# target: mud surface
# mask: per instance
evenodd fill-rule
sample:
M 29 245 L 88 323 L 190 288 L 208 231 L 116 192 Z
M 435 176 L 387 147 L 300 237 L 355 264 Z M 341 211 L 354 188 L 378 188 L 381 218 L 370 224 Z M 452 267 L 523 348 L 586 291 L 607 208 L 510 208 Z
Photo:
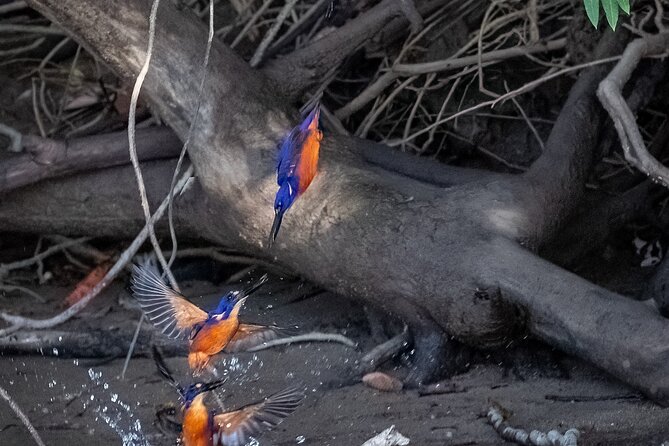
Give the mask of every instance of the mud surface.
M 327 293 L 315 293 L 309 285 L 273 276 L 271 283 L 249 301 L 241 317 L 248 322 L 267 322 L 285 326 L 296 325 L 305 331 L 341 332 L 359 342 L 358 350 L 335 344 L 317 343 L 278 347 L 254 353 L 220 356 L 217 369 L 232 378 L 218 395 L 221 403 L 228 409 L 256 400 L 299 381 L 308 388 L 308 396 L 302 407 L 275 430 L 258 437 L 260 445 L 358 445 L 393 424 L 416 445 L 498 445 L 503 443 L 482 415 L 492 401 L 511 411 L 510 425 L 539 430 L 578 428 L 582 433 L 580 445 L 669 445 L 669 412 L 613 380 L 604 373 L 532 341 L 524 341 L 500 350 L 476 354 L 466 372 L 444 383 L 453 386 L 451 393 L 421 396 L 415 389 L 396 393 L 383 393 L 362 385 L 353 369 L 363 353 L 389 337 L 397 327 L 383 315 L 352 301 Z M 159 426 L 157 412 L 177 403 L 175 391 L 159 378 L 151 358 L 133 356 L 124 379 L 120 379 L 124 358 L 63 358 L 63 351 L 48 350 L 29 355 L 4 354 L 0 362 L 0 382 L 23 409 L 49 446 L 80 444 L 139 445 L 175 445 L 176 435 Z M 111 338 L 130 335 L 139 315 L 127 293 L 127 284 L 120 279 L 93 303 L 82 316 L 58 328 L 69 331 L 104 329 Z M 70 286 L 35 287 L 47 300 L 40 304 L 28 297 L 11 294 L 1 298 L 3 308 L 22 314 L 43 315 L 56 313 Z M 6 446 L 33 444 L 30 435 L 3 400 L 0 405 L 0 444 Z M 229 285 L 186 280 L 182 282 L 185 294 L 205 296 L 193 300 L 206 307 Z M 184 382 L 188 382 L 184 358 L 168 358 L 168 362 Z M 384 367 L 391 373 L 402 374 L 402 360 Z M 141 337 L 159 335 L 145 325 Z M 210 395 L 208 403 L 214 409 L 220 404 Z

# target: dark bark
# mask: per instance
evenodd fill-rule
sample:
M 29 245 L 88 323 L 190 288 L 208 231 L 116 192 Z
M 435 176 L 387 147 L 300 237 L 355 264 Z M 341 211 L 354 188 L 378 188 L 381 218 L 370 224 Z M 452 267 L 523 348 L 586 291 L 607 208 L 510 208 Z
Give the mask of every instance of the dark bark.
M 275 145 L 293 122 L 287 118 L 295 113 L 279 105 L 267 81 L 222 44 L 214 44 L 200 120 L 189 151 L 203 189 L 193 189 L 176 203 L 180 236 L 198 236 L 253 255 L 277 261 L 322 286 L 410 316 L 414 336 L 426 327 L 439 327 L 464 342 L 475 345 L 498 345 L 522 327 L 550 344 L 592 362 L 661 402 L 669 402 L 669 331 L 665 320 L 644 306 L 596 286 L 541 259 L 520 245 L 536 246 L 563 221 L 577 201 L 596 146 L 601 112 L 594 99 L 594 87 L 606 70 L 601 67 L 585 72 L 576 84 L 554 128 L 544 155 L 526 176 L 483 176 L 479 181 L 453 181 L 454 187 L 435 187 L 370 165 L 361 154 L 360 140 L 325 135 L 319 176 L 287 215 L 281 235 L 271 252 L 265 245 L 273 214 Z M 130 170 L 119 168 L 93 175 L 83 175 L 29 188 L 6 198 L 0 208 L 0 228 L 51 232 L 61 228 L 87 233 L 118 232 L 125 234 L 143 223 Z M 139 70 L 146 44 L 148 4 L 129 1 L 30 0 L 36 8 L 84 41 L 121 75 L 131 77 Z M 198 78 L 192 71 L 204 51 L 205 31 L 197 20 L 165 3 L 159 13 L 155 52 L 144 90 L 178 134 L 184 138 L 195 107 Z M 165 193 L 171 174 L 164 162 L 145 167 L 153 201 Z M 48 207 L 48 220 L 43 209 L 27 210 L 19 204 L 28 198 Z M 616 44 L 604 43 L 603 53 L 617 53 Z M 429 341 L 424 357 L 428 358 L 432 347 L 441 343 Z M 109 189 L 98 193 L 104 177 Z
M 4 192 L 46 179 L 88 170 L 128 164 L 130 160 L 128 149 L 127 131 L 113 133 L 82 138 L 69 141 L 59 141 L 32 136 L 24 136 L 23 140 L 25 153 L 10 158 L 0 163 L 0 194 Z M 178 157 L 182 145 L 170 128 L 150 128 L 138 130 L 136 137 L 139 161 Z

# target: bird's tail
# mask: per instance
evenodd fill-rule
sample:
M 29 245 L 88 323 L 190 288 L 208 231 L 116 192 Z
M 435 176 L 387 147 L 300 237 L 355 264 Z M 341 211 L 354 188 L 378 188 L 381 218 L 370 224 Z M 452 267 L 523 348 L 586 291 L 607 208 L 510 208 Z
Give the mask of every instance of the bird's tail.
M 159 350 L 155 344 L 152 347 L 152 356 L 158 370 L 165 380 L 173 387 L 183 396 L 184 391 L 182 387 L 176 379 L 174 378 L 172 373 L 165 362 Z
M 274 242 L 275 241 L 281 225 L 284 213 L 284 211 L 280 209 L 275 210 L 275 215 L 272 226 L 268 242 L 268 246 L 271 248 Z

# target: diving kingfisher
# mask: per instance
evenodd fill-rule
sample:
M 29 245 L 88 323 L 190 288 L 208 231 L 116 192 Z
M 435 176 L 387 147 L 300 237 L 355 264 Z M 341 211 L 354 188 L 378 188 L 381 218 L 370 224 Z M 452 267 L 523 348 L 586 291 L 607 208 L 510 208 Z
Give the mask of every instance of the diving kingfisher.
M 212 311 L 207 312 L 187 300 L 185 296 L 169 287 L 159 276 L 154 266 L 147 264 L 139 266 L 133 265 L 132 292 L 149 320 L 166 335 L 173 339 L 189 339 L 188 363 L 194 374 L 199 375 L 208 365 L 211 357 L 224 350 L 229 353 L 243 351 L 286 334 L 290 331 L 279 327 L 239 323 L 238 313 L 247 298 L 267 281 L 267 274 L 263 275 L 256 283 L 241 291 L 233 291 L 222 296 L 217 307 Z
M 211 391 L 223 385 L 227 378 L 208 383 L 197 382 L 184 389 L 173 377 L 154 345 L 153 352 L 154 360 L 160 373 L 178 392 L 182 401 L 183 416 L 181 438 L 184 446 L 243 446 L 253 437 L 276 426 L 286 417 L 296 410 L 306 395 L 296 387 L 286 389 L 272 395 L 260 402 L 244 406 L 237 410 L 220 413 L 209 411 L 204 403 L 205 392 Z
M 275 215 L 272 226 L 268 244 L 271 247 L 276 238 L 281 225 L 284 214 L 292 205 L 297 198 L 305 192 L 316 175 L 319 157 L 320 145 L 323 136 L 318 127 L 320 112 L 320 105 L 316 104 L 313 109 L 302 123 L 292 129 L 282 142 L 280 148 L 277 169 L 277 181 L 279 188 L 276 194 L 274 206 Z

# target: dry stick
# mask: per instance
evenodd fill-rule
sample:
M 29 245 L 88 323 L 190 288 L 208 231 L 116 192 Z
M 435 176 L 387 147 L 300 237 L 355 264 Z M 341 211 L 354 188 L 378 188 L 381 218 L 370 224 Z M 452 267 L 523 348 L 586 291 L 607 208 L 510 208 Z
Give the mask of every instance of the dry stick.
M 410 339 L 408 331 L 408 327 L 405 326 L 403 331 L 398 335 L 382 343 L 375 347 L 363 356 L 360 361 L 360 368 L 362 373 L 370 372 L 374 370 L 379 366 L 396 355 L 409 345 Z
M 537 0 L 529 0 L 528 4 L 527 13 L 530 23 L 530 41 L 534 43 L 540 40 L 540 34 L 538 24 L 538 15 Z
M 69 239 L 66 241 L 50 247 L 42 252 L 30 258 L 10 263 L 0 264 L 0 278 L 5 276 L 10 271 L 27 267 L 39 262 L 53 254 L 70 247 L 90 240 L 90 237 L 84 237 L 72 240 Z
M 663 33 L 632 41 L 626 48 L 621 59 L 605 79 L 599 85 L 597 93 L 599 99 L 613 121 L 619 137 L 626 160 L 651 178 L 651 180 L 669 188 L 669 168 L 661 164 L 647 149 L 633 113 L 622 95 L 622 90 L 628 80 L 642 58 L 646 56 L 660 53 L 667 50 L 669 46 L 669 33 Z
M 0 291 L 5 291 L 9 292 L 14 291 L 19 291 L 26 294 L 43 303 L 47 300 L 37 293 L 27 288 L 20 286 L 16 285 L 12 285 L 0 284 Z
M 487 52 L 480 55 L 474 55 L 423 63 L 409 64 L 398 64 L 392 67 L 392 71 L 405 75 L 413 75 L 424 74 L 461 68 L 481 62 L 498 61 L 522 56 L 526 55 L 558 50 L 566 47 L 566 38 L 562 38 L 551 41 L 527 46 L 508 48 Z
M 0 57 L 7 58 L 26 52 L 30 51 L 37 48 L 45 42 L 46 38 L 40 37 L 35 40 L 31 43 L 27 45 L 19 47 L 15 47 L 10 49 L 0 51 Z
M 238 35 L 230 45 L 231 48 L 235 48 L 242 40 L 246 34 L 253 26 L 256 22 L 273 2 L 273 0 L 266 0 L 261 6 L 247 22 Z
M 28 7 L 24 0 L 19 0 L 4 5 L 0 5 L 0 14 L 3 14 L 16 11 L 19 10 L 25 9 Z
M 565 74 L 598 65 L 609 63 L 619 60 L 622 56 L 614 56 L 593 61 L 577 65 L 557 71 L 526 84 L 495 99 L 483 102 L 437 121 L 432 124 L 409 136 L 408 141 L 430 131 L 432 129 L 452 120 L 476 110 L 487 107 L 493 107 L 499 103 L 522 94 L 529 92 L 546 82 Z M 402 144 L 404 140 L 389 141 L 387 144 L 392 147 Z
M 0 123 L 0 134 L 7 136 L 10 140 L 10 144 L 8 148 L 9 152 L 17 152 L 17 153 L 22 151 L 22 134 L 13 128 L 4 124 Z
M 516 99 L 517 98 L 511 98 L 511 100 L 518 110 L 522 117 L 522 118 L 526 123 L 535 137 L 540 147 L 542 152 L 545 151 L 545 146 L 543 141 L 535 126 L 533 124 L 527 115 L 524 110 Z M 509 91 L 506 81 L 504 81 L 506 91 Z
M 306 342 L 330 342 L 339 343 L 355 349 L 357 345 L 355 342 L 349 338 L 339 334 L 315 332 L 310 332 L 310 333 L 277 339 L 265 342 L 259 345 L 246 350 L 246 352 L 254 352 L 270 348 L 275 346 Z
M 66 33 L 62 30 L 54 26 L 21 25 L 19 24 L 0 24 L 0 33 L 33 33 L 37 34 L 58 35 L 65 35 Z
M 173 199 L 174 187 L 189 145 L 191 137 L 198 120 L 204 86 L 207 76 L 207 70 L 214 34 L 214 2 L 211 0 L 209 4 L 210 5 L 209 14 L 209 31 L 202 68 L 202 75 L 197 95 L 195 115 L 192 120 L 175 169 L 170 186 L 168 208 L 168 220 L 172 246 L 172 251 L 167 266 L 169 271 L 176 257 L 177 249 L 177 239 L 173 222 Z
M 144 317 L 144 313 L 142 312 L 139 319 L 130 345 L 127 353 L 125 359 L 121 374 L 121 380 L 124 380 L 126 371 L 128 366 L 139 336 Z
M 277 39 L 275 43 L 270 46 L 268 57 L 274 54 L 299 33 L 302 26 L 307 22 L 315 15 L 325 8 L 327 4 L 334 0 L 318 0 L 289 28 L 287 32 Z
M 36 79 L 32 79 L 32 101 L 33 111 L 36 123 L 40 132 L 40 135 L 44 138 L 46 138 L 46 132 L 41 118 L 41 114 L 39 112 L 39 108 L 37 100 L 36 87 L 35 89 Z
M 411 25 L 412 33 L 418 33 L 423 28 L 424 24 L 423 18 L 418 11 L 413 0 L 397 0 L 403 13 Z
M 151 218 L 129 246 L 123 253 L 101 281 L 94 287 L 79 301 L 66 310 L 55 316 L 47 319 L 32 319 L 8 314 L 4 312 L 0 313 L 0 317 L 12 325 L 4 329 L 0 330 L 0 337 L 7 335 L 22 328 L 43 329 L 55 326 L 68 320 L 78 313 L 114 279 L 132 259 L 147 238 L 149 233 L 149 227 L 153 227 L 156 221 L 160 219 L 166 210 L 169 197 L 166 197 Z M 184 173 L 175 189 L 176 191 L 180 191 L 188 182 L 194 171 L 191 165 Z M 39 255 L 44 255 L 47 251 Z
M 277 17 L 274 23 L 257 48 L 250 62 L 249 61 L 250 66 L 255 68 L 261 63 L 266 50 L 276 36 L 283 23 L 295 6 L 298 0 L 287 0 L 285 5 Z
M 23 412 L 17 404 L 3 387 L 0 387 L 0 394 L 8 403 L 17 416 L 23 423 L 32 436 L 36 443 L 40 446 L 45 446 L 37 431 Z
M 179 287 L 170 270 L 160 248 L 153 225 L 148 225 L 151 217 L 147 194 L 137 154 L 135 138 L 135 130 L 136 112 L 138 97 L 143 83 L 148 71 L 153 51 L 155 35 L 155 28 L 157 12 L 159 6 L 160 0 L 153 0 L 152 6 L 149 19 L 149 36 L 145 61 L 136 79 L 130 101 L 128 121 L 128 131 L 129 151 L 140 194 L 141 202 L 148 228 L 150 239 L 157 257 L 170 283 L 175 290 L 179 291 Z M 168 203 L 170 200 L 171 194 L 168 194 Z
M 460 57 L 431 62 L 414 64 L 395 64 L 391 70 L 385 73 L 375 81 L 372 85 L 368 87 L 358 96 L 343 107 L 334 113 L 340 119 L 346 118 L 376 97 L 396 79 L 402 75 L 414 75 L 427 74 L 435 72 L 459 69 L 477 63 L 480 59 L 481 63 L 492 62 L 499 62 L 507 59 L 564 48 L 567 39 L 559 39 L 549 42 L 523 47 L 517 47 L 493 51 L 481 54 L 479 59 L 478 55 Z
M 500 410 L 494 407 L 490 407 L 487 413 L 488 420 L 500 436 L 504 440 L 526 446 L 577 446 L 577 441 L 580 434 L 578 430 L 573 428 L 566 431 L 564 435 L 555 430 L 545 433 L 535 430 L 530 432 L 520 429 L 511 427 L 504 423 L 504 418 Z

